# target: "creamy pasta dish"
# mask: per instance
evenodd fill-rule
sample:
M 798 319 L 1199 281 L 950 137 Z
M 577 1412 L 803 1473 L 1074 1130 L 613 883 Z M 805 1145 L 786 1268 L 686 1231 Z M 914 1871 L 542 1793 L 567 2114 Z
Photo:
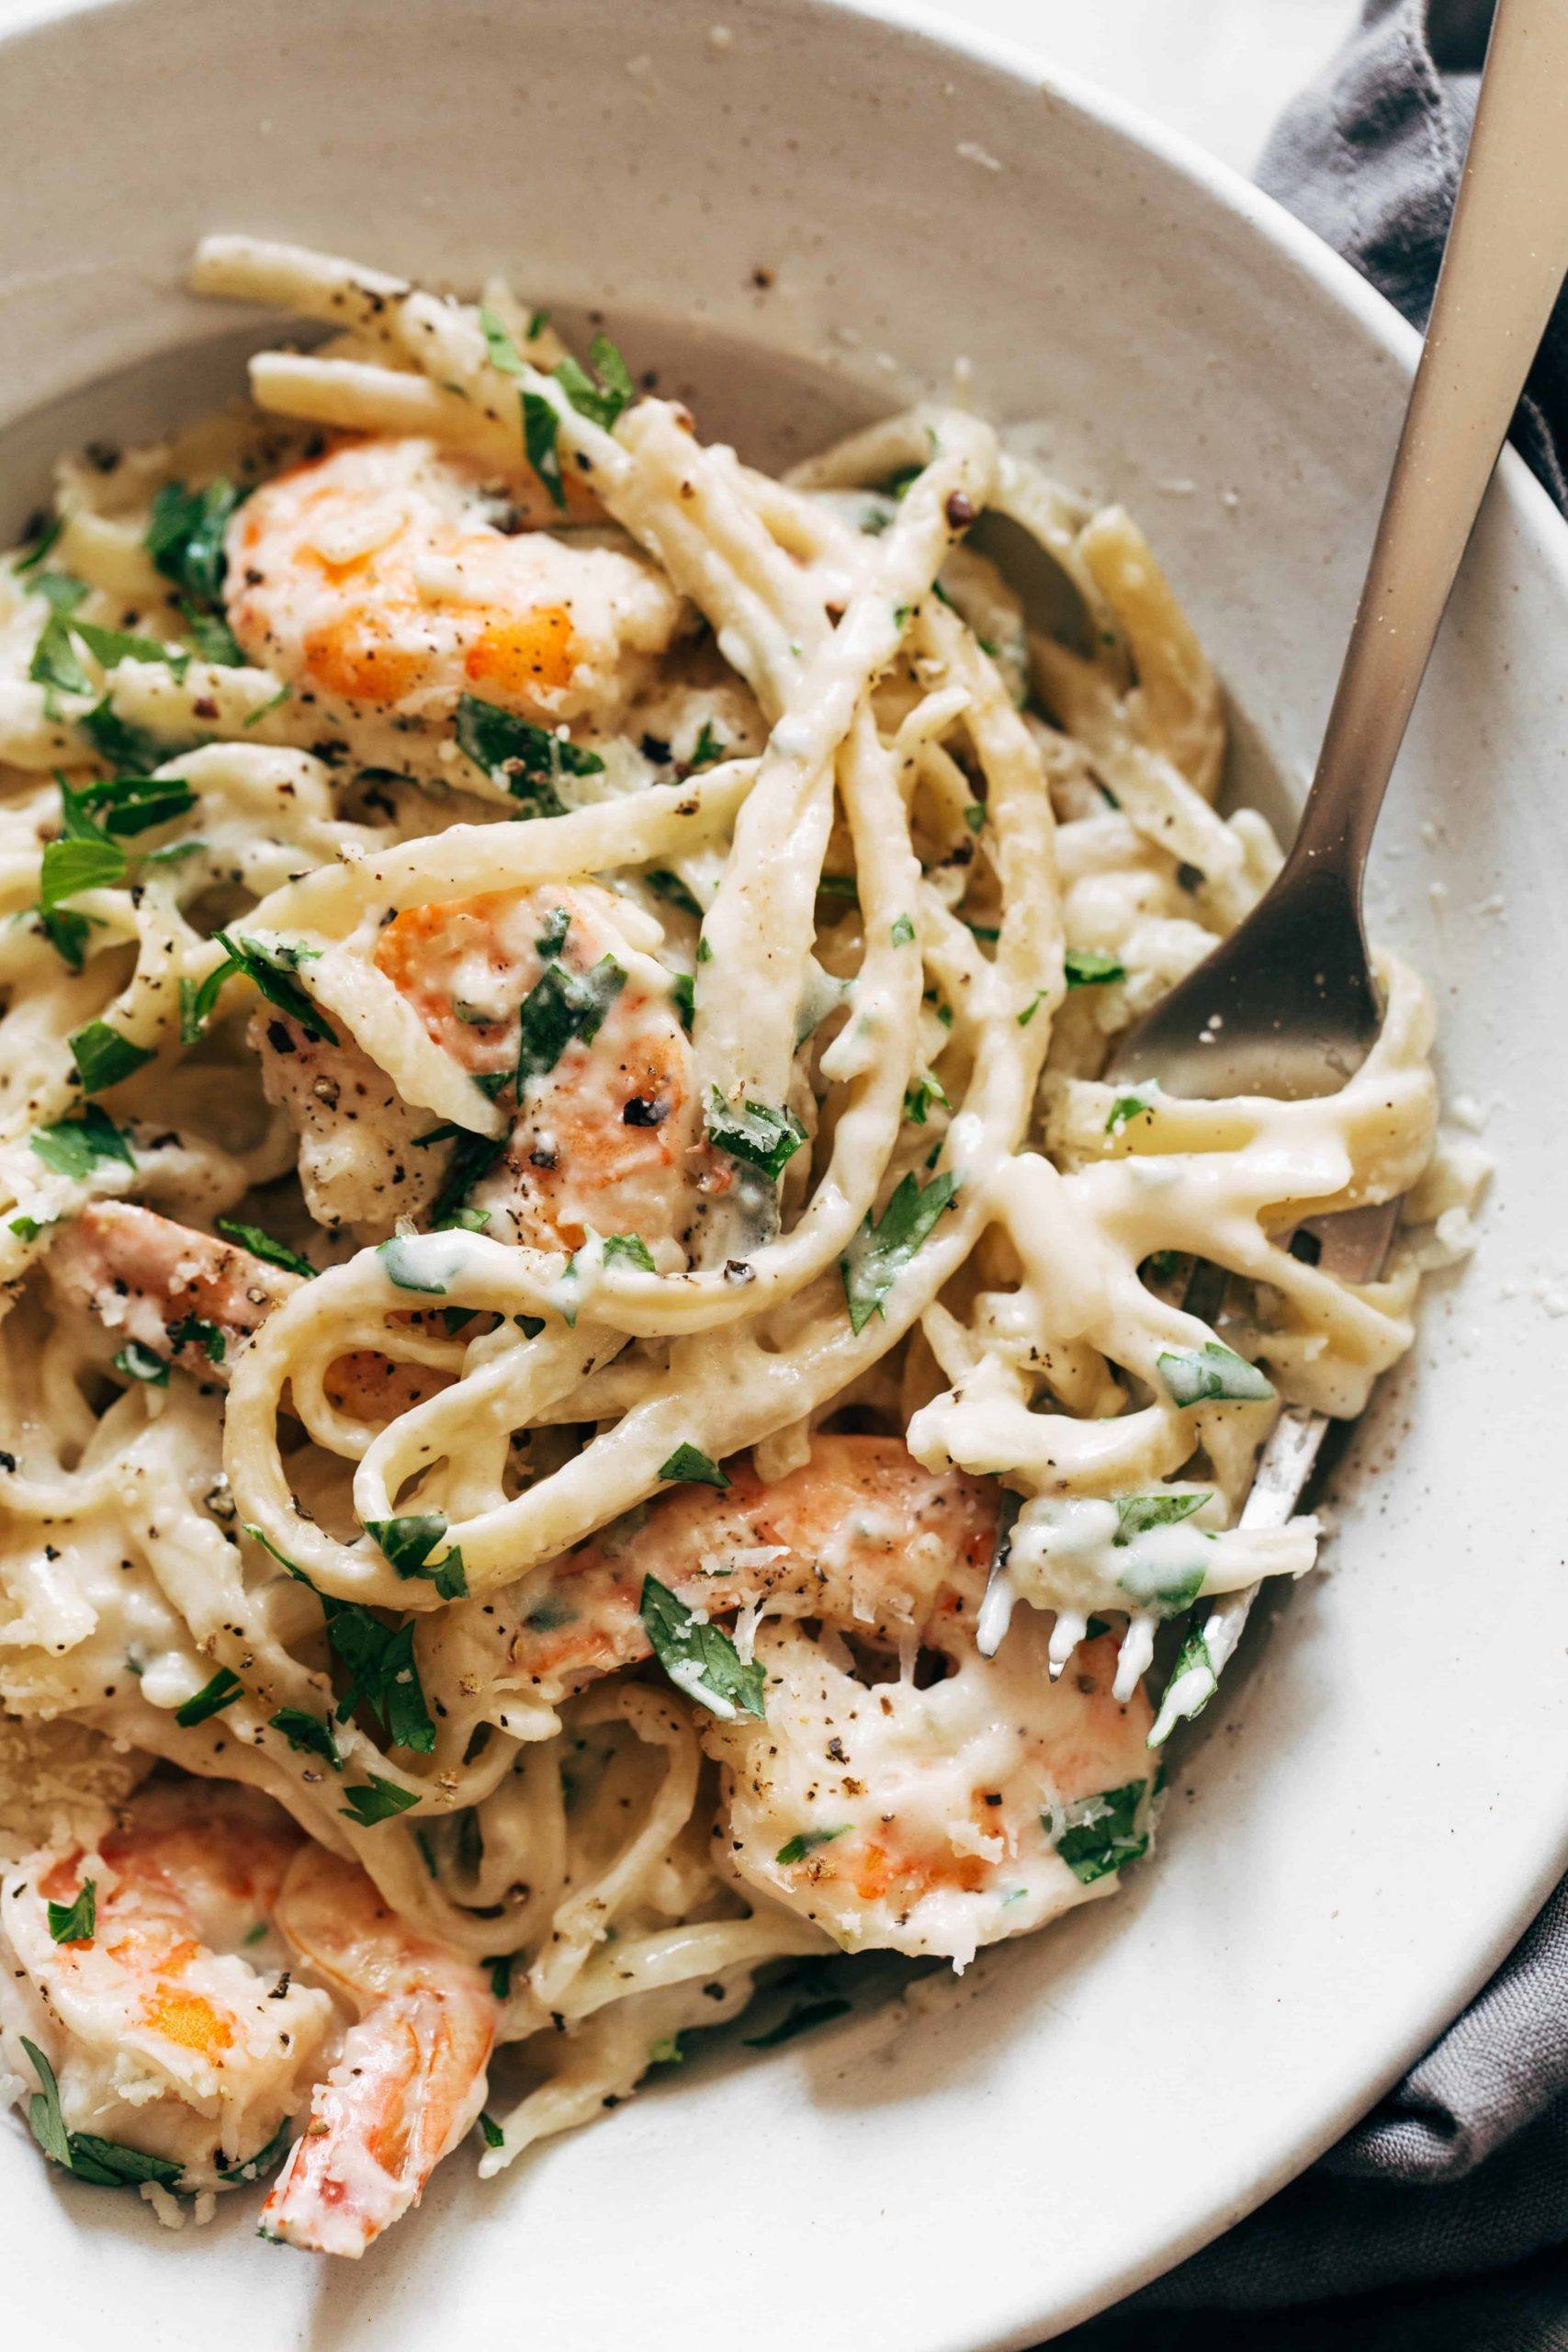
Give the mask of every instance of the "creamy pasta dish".
M 1316 1523 L 1238 1524 L 1257 1452 L 1284 1400 L 1349 1418 L 1402 1350 L 1443 1195 L 1425 990 L 1385 956 L 1386 1021 L 1371 1060 L 1329 1100 L 1189 1102 L 1106 1079 L 1113 1041 L 1239 922 L 1280 862 L 1261 816 L 1217 813 L 1225 721 L 1215 677 L 1135 524 L 1067 494 L 957 408 L 899 415 L 775 481 L 702 439 L 601 334 L 579 355 L 500 285 L 467 304 L 314 253 L 221 237 L 200 251 L 196 286 L 327 330 L 254 358 L 247 404 L 155 446 L 66 458 L 53 505 L 0 569 L 0 2083 L 46 2158 L 88 2185 L 136 2188 L 172 2221 L 260 2181 L 265 2235 L 358 2256 L 470 2133 L 482 2174 L 610 2108 L 765 1987 L 764 2047 L 841 2010 L 824 1958 L 879 1951 L 955 1964 L 1113 1890 L 1155 1838 L 1161 1743 L 1215 1688 L 1211 1608 L 1314 1563 Z M 1402 1195 L 1406 1227 L 1380 1278 L 1350 1285 L 1291 1240 L 1306 1219 Z M 1060 590 L 1046 620 L 1010 583 L 1008 554 L 1027 543 Z M 1208 1320 L 1189 1301 L 1195 1264 L 1230 1277 Z

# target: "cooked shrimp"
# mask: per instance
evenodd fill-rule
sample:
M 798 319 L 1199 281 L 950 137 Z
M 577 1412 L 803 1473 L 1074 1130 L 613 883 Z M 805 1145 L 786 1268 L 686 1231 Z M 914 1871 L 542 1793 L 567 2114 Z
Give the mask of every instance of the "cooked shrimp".
M 441 1945 L 413 1934 L 382 1901 L 365 1872 L 310 1846 L 302 1851 L 289 1871 L 276 1909 L 278 1925 L 299 1959 L 360 2012 L 328 2076 L 315 2086 L 309 2120 L 264 2208 L 262 2233 L 304 2248 L 355 2256 L 418 2199 L 434 2167 L 467 2132 L 482 2107 L 498 2011 L 484 1973 Z
M 766 1671 L 766 1718 L 705 1725 L 705 1744 L 724 1766 L 724 1806 L 713 1834 L 722 1858 L 739 1877 L 813 1919 L 846 1949 L 886 1948 L 965 1963 L 980 1945 L 1032 1930 L 1077 1902 L 1112 1890 L 1119 1863 L 1144 1850 L 1152 1766 L 1145 1743 L 1152 1713 L 1140 1689 L 1125 1705 L 1112 1696 L 1117 1645 L 1108 1634 L 1078 1647 L 1069 1676 L 1049 1681 L 1048 1619 L 1022 1611 L 993 1659 L 976 1649 L 973 1613 L 939 1613 L 921 1629 L 921 1645 L 946 1663 L 946 1675 L 923 1688 L 907 1666 L 895 1680 L 867 1681 L 852 1625 L 826 1625 L 817 1639 L 791 1623 L 760 1627 L 754 1654 Z
M 649 1657 L 651 1645 L 638 1609 L 644 1579 L 651 1574 L 689 1607 L 715 1616 L 762 1604 L 772 1615 L 822 1618 L 886 1645 L 916 1643 L 938 1609 L 973 1617 L 983 1592 L 998 1531 L 998 1495 L 988 1481 L 923 1470 L 896 1439 L 819 1434 L 806 1464 L 768 1485 L 745 1459 L 728 1463 L 729 1490 L 685 1486 L 608 1529 L 557 1563 L 547 1583 L 525 1587 L 527 1613 L 510 1647 L 513 1673 L 553 1704 L 609 1672 Z
M 505 1148 L 466 1196 L 466 1204 L 489 1216 L 491 1234 L 547 1249 L 578 1249 L 590 1232 L 637 1235 L 666 1265 L 677 1268 L 701 1193 L 718 1191 L 728 1181 L 705 1139 L 689 1044 L 675 1000 L 649 959 L 628 950 L 609 894 L 590 885 L 546 885 L 409 908 L 378 935 L 373 962 L 413 1008 L 431 1038 L 466 1071 L 516 1111 Z M 323 1046 L 306 1038 L 298 1024 L 270 1013 L 253 1029 L 267 1091 L 302 1125 L 301 1174 L 310 1208 L 326 1223 L 379 1198 L 385 1227 L 404 1205 L 411 1164 L 424 1158 L 438 1173 L 446 1154 L 411 1141 L 411 1128 L 429 1131 L 429 1116 L 412 1114 L 357 1046 Z M 520 1020 L 539 1042 L 519 1102 Z M 587 989 L 582 1017 L 558 1001 L 561 989 Z M 396 1108 L 383 1116 L 381 1094 Z
M 139 1204 L 111 1200 L 92 1201 L 59 1233 L 48 1256 L 49 1273 L 67 1299 L 94 1314 L 109 1331 L 209 1381 L 227 1385 L 231 1350 L 299 1285 L 299 1276 L 266 1263 L 248 1250 L 183 1226 Z
M 447 718 L 465 691 L 537 722 L 613 718 L 682 621 L 682 601 L 656 569 L 615 545 L 572 543 L 530 525 L 541 518 L 536 492 L 522 481 L 496 482 L 473 463 L 418 438 L 373 438 L 349 443 L 264 484 L 238 511 L 228 533 L 227 614 L 235 637 L 252 660 L 327 695 L 421 719 Z
M 50 1274 L 65 1297 L 95 1316 L 110 1333 L 211 1385 L 228 1385 L 235 1350 L 306 1277 L 266 1262 L 250 1250 L 172 1221 L 139 1204 L 104 1199 L 88 1204 L 59 1234 L 47 1259 Z M 332 1402 L 364 1418 L 386 1418 L 434 1394 L 441 1377 L 417 1365 L 394 1365 L 380 1353 L 360 1349 L 337 1358 L 325 1385 Z
M 980 1657 L 974 1631 L 998 1529 L 998 1491 L 987 1481 L 925 1472 L 894 1439 L 819 1436 L 807 1464 L 769 1487 L 746 1464 L 730 1464 L 730 1490 L 687 1487 L 559 1562 L 547 1585 L 525 1588 L 526 1617 L 510 1645 L 513 1669 L 552 1702 L 649 1654 L 637 1603 L 649 1575 L 709 1618 L 750 1608 L 766 1611 L 753 1653 L 766 1671 L 766 1718 L 702 1719 L 703 1743 L 726 1769 L 716 1838 L 725 1864 L 741 1879 L 811 1917 L 848 1948 L 883 1947 L 966 1961 L 980 1944 L 1026 1931 L 1114 1881 L 1109 1838 L 1103 1869 L 1063 1859 L 1063 1832 L 1091 1830 L 1097 1805 L 1111 1798 L 1110 1815 L 1147 1811 L 1149 1709 L 1140 1691 L 1124 1706 L 1112 1696 L 1116 1645 L 1106 1637 L 1079 1650 L 1072 1676 L 1050 1682 L 1047 1620 L 1022 1611 L 996 1659 Z M 942 1679 L 917 1671 L 923 1658 L 939 1663 Z
M 243 1955 L 272 1915 L 301 1836 L 270 1801 L 241 1788 L 206 1782 L 151 1782 L 96 1848 L 42 1852 L 24 1860 L 0 1884 L 0 2041 L 8 2070 L 29 2084 L 36 2073 L 21 2043 L 30 2039 L 56 2072 L 65 2129 L 180 2165 L 186 2188 L 216 2187 L 233 2177 L 272 2142 L 322 2063 L 334 2016 L 330 1997 Z M 92 1932 L 58 1940 L 48 1905 L 73 1906 L 92 1883 Z

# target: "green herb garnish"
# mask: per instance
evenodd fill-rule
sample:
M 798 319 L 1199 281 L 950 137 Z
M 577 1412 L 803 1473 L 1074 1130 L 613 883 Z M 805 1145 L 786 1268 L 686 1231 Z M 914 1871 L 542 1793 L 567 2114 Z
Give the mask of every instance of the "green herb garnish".
M 774 1861 L 783 1865 L 793 1865 L 806 1859 L 810 1852 L 846 1835 L 850 1825 L 845 1824 L 828 1829 L 808 1829 L 793 1835 L 777 1851 Z
M 48 1928 L 51 1938 L 57 1944 L 92 1943 L 96 1933 L 96 1882 L 89 1878 L 84 1882 L 73 1901 L 68 1905 L 50 1900 L 47 1905 Z
M 344 1786 L 343 1793 L 349 1803 L 339 1811 L 363 1827 L 372 1826 L 410 1809 L 419 1802 L 418 1792 L 407 1791 L 379 1776 L 370 1774 L 367 1783 Z
M 220 1217 L 215 1221 L 218 1233 L 241 1246 L 264 1261 L 308 1278 L 313 1278 L 317 1271 L 309 1260 L 257 1226 L 227 1217 Z
M 662 1481 L 705 1484 L 721 1491 L 728 1489 L 731 1482 L 721 1467 L 700 1448 L 691 1443 L 682 1443 L 675 1449 L 661 1466 L 659 1475 Z
M 858 1335 L 874 1314 L 884 1315 L 886 1297 L 957 1193 L 956 1179 L 947 1172 L 932 1177 L 923 1189 L 911 1170 L 901 1179 L 876 1224 L 868 1216 L 840 1265 L 852 1330 Z
M 70 1035 L 67 1041 L 85 1091 L 90 1094 L 105 1091 L 133 1074 L 156 1057 L 152 1049 L 139 1046 L 105 1022 L 94 1021 Z
M 87 1104 L 79 1115 L 38 1129 L 29 1139 L 32 1150 L 52 1171 L 78 1180 L 87 1177 L 97 1166 L 114 1161 L 134 1169 L 135 1161 L 128 1136 L 96 1104 Z
M 204 1687 L 183 1703 L 175 1712 L 175 1720 L 182 1727 L 188 1728 L 199 1724 L 231 1704 L 242 1693 L 243 1686 L 239 1678 L 227 1668 L 220 1668 Z
M 1156 1364 L 1174 1401 L 1182 1408 L 1209 1401 L 1269 1401 L 1277 1394 L 1272 1385 L 1257 1366 L 1216 1340 L 1207 1341 L 1201 1348 L 1161 1351 Z
M 1081 1883 L 1089 1884 L 1140 1858 L 1149 1848 L 1148 1834 L 1135 1831 L 1134 1824 L 1149 1784 L 1141 1779 L 1068 1805 L 1066 1810 L 1066 1826 L 1057 1838 L 1055 1850 Z
M 727 1721 L 741 1713 L 763 1718 L 764 1673 L 761 1663 L 742 1661 L 731 1638 L 718 1628 L 698 1620 L 668 1588 L 651 1576 L 644 1579 L 638 1610 L 658 1661 L 675 1686 Z

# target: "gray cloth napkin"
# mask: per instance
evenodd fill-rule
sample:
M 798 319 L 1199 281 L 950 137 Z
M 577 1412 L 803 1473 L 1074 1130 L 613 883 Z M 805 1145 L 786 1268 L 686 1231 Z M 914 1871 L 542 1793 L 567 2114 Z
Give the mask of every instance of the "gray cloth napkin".
M 1307 2174 L 1218 2241 L 1101 2319 L 1060 2340 L 1074 2352 L 1311 2352 L 1341 2341 L 1360 2352 L 1568 2352 L 1568 1882 L 1564 1882 L 1488 1986 L 1394 2091 Z M 1417 326 L 1425 323 L 1467 141 L 1493 0 L 1365 0 L 1359 29 L 1280 123 L 1260 164 L 1260 183 L 1341 252 Z M 1568 300 L 1559 303 L 1512 436 L 1553 497 L 1568 512 Z

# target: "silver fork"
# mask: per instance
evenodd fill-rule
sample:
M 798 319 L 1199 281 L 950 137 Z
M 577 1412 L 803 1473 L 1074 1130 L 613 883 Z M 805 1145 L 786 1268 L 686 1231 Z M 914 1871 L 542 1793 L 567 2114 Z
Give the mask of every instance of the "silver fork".
M 1154 1080 L 1167 1092 L 1200 1100 L 1247 1092 L 1291 1100 L 1337 1091 L 1371 1051 L 1382 1018 L 1360 911 L 1365 862 L 1387 785 L 1483 494 L 1568 266 L 1568 6 L 1563 0 L 1499 0 L 1458 200 L 1424 345 L 1316 770 L 1292 848 L 1276 882 L 1244 923 L 1125 1037 L 1108 1074 L 1118 1084 Z M 1240 1524 L 1278 1527 L 1292 1514 L 1322 1447 L 1326 1417 L 1286 1407 L 1262 1450 Z M 1150 1744 L 1205 1704 L 1243 1629 L 1257 1588 L 1217 1600 L 1177 1662 Z M 1382 1270 L 1399 1214 L 1395 1202 L 1313 1221 L 1325 1266 L 1351 1281 L 1370 1281 Z M 1224 1301 L 1224 1270 L 1199 1267 L 1185 1302 L 1211 1321 Z

